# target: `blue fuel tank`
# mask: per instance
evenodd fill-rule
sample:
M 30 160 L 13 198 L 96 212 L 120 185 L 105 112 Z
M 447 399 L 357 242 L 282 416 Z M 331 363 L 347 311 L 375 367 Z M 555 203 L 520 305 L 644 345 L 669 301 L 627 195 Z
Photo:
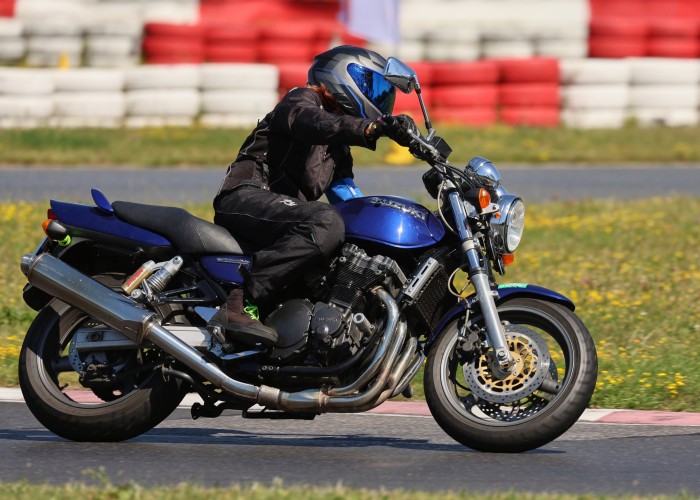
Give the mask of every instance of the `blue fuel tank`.
M 428 247 L 436 244 L 444 238 L 446 232 L 443 224 L 431 211 L 414 201 L 409 199 L 391 196 L 368 196 L 337 203 L 335 207 L 340 213 L 345 223 L 346 229 L 346 235 L 347 239 L 366 240 L 396 248 L 413 249 Z

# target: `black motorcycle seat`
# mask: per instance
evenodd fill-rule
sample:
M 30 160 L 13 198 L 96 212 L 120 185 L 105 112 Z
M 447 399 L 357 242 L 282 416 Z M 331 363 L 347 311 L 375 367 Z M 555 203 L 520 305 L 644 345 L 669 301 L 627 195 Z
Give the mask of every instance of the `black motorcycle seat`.
M 229 231 L 222 227 L 195 216 L 181 208 L 141 204 L 123 201 L 114 201 L 112 206 L 117 217 L 129 223 L 154 232 L 168 238 L 181 252 L 196 254 L 227 254 L 242 255 L 252 252 L 252 246 L 233 237 Z

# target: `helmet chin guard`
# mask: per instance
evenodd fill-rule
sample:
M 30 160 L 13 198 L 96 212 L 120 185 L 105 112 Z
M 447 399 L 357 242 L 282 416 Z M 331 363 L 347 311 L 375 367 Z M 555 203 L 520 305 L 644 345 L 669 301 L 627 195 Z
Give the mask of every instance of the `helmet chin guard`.
M 392 114 L 396 90 L 394 86 L 384 78 L 384 70 L 387 60 L 373 51 L 353 46 L 339 46 L 317 55 L 308 73 L 308 83 L 312 85 L 319 85 L 323 84 L 336 99 L 340 107 L 346 114 L 357 117 L 375 119 L 384 114 Z

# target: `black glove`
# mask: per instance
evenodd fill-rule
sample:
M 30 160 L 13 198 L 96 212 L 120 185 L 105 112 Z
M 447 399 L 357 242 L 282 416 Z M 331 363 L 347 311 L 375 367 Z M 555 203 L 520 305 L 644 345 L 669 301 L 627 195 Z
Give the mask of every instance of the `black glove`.
M 405 114 L 394 116 L 386 114 L 380 117 L 376 122 L 377 126 L 377 130 L 380 135 L 388 137 L 400 145 L 408 148 L 413 142 L 413 134 L 418 135 L 418 128 L 412 118 Z

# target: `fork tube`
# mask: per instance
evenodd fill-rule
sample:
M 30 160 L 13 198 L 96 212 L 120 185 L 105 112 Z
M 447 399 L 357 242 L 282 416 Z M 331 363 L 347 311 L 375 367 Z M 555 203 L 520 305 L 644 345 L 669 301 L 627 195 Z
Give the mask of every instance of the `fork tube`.
M 469 277 L 474 286 L 484 319 L 489 343 L 494 349 L 498 363 L 502 369 L 507 369 L 514 363 L 507 345 L 505 335 L 490 286 L 486 270 L 481 264 L 480 256 L 475 244 L 474 238 L 467 223 L 467 214 L 460 195 L 457 191 L 452 191 L 448 195 L 458 233 L 462 243 L 462 248 L 467 258 L 469 270 Z

